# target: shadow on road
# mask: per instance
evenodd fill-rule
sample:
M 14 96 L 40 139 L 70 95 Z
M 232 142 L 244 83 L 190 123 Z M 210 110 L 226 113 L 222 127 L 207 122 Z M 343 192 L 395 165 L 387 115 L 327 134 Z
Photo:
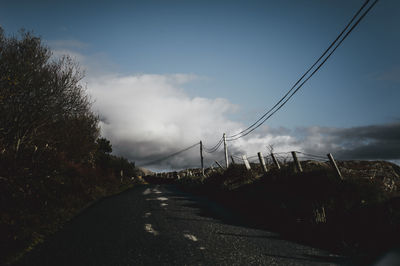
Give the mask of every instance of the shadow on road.
M 265 223 L 269 218 L 267 214 L 263 215 L 260 213 L 254 216 L 247 216 L 242 208 L 237 209 L 231 205 L 227 204 L 224 204 L 224 201 L 218 201 L 214 198 L 210 199 L 205 195 L 195 195 L 181 190 L 174 185 L 167 185 L 169 192 L 168 197 L 182 203 L 181 204 L 182 206 L 196 209 L 198 216 L 207 218 L 206 220 L 200 219 L 194 219 L 195 222 L 207 222 L 207 219 L 211 219 L 230 225 L 262 230 L 267 234 L 263 235 L 240 235 L 224 232 L 217 232 L 221 235 L 254 238 L 265 238 L 286 240 L 315 247 L 315 248 L 326 249 L 326 245 L 318 245 L 318 243 L 313 243 L 304 239 L 301 234 L 300 229 L 297 231 L 298 228 L 293 228 L 283 234 L 281 228 L 285 226 L 283 223 L 278 225 L 271 221 L 271 223 Z M 182 220 L 186 218 L 173 217 L 169 217 L 169 219 Z M 259 206 L 250 208 L 248 208 L 253 210 Z M 332 252 L 336 253 L 336 250 L 329 250 Z
M 207 223 L 211 222 L 243 227 L 251 229 L 261 230 L 261 234 L 244 234 L 221 231 L 214 232 L 215 234 L 234 238 L 265 239 L 288 241 L 304 245 L 312 246 L 318 249 L 324 249 L 323 247 L 316 245 L 312 245 L 296 235 L 288 235 L 279 233 L 274 226 L 259 221 L 254 217 L 249 217 L 245 215 L 239 210 L 237 210 L 220 202 L 215 201 L 215 199 L 211 199 L 204 195 L 195 195 L 181 190 L 173 185 L 167 185 L 170 192 L 167 196 L 171 199 L 173 199 L 185 208 L 195 209 L 196 213 L 199 217 L 203 217 L 206 219 L 191 219 L 171 216 L 167 219 L 176 220 L 182 220 L 203 223 Z M 340 255 L 332 255 L 326 256 L 310 254 L 299 254 L 296 256 L 288 256 L 270 253 L 272 254 L 264 254 L 264 256 L 288 259 L 298 261 L 317 263 L 329 263 L 353 265 L 348 257 Z M 264 222 L 267 217 L 262 217 Z

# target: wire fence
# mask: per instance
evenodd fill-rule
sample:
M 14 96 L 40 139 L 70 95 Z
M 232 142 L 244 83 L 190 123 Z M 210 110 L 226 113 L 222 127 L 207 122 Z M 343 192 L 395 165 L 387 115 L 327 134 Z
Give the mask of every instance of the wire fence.
M 260 152 L 256 154 L 243 154 L 237 153 L 229 154 L 227 150 L 227 145 L 224 143 L 224 153 L 219 153 L 216 161 L 214 154 L 212 162 L 209 157 L 207 166 L 195 167 L 178 171 L 159 173 L 163 178 L 173 178 L 173 179 L 185 177 L 209 177 L 216 171 L 220 173 L 227 170 L 228 160 L 230 165 L 238 165 L 252 171 L 256 176 L 267 173 L 273 169 L 283 170 L 285 171 L 308 172 L 316 170 L 327 170 L 336 172 L 337 177 L 341 180 L 353 177 L 362 177 L 371 179 L 376 178 L 381 178 L 387 188 L 393 190 L 395 185 L 393 177 L 398 177 L 396 173 L 387 165 L 375 162 L 372 168 L 363 161 L 343 160 L 336 162 L 331 153 L 325 154 L 318 154 L 302 151 L 274 152 L 268 152 L 265 156 Z M 196 147 L 200 143 L 200 158 L 203 163 L 203 157 L 201 153 L 201 141 L 168 156 L 174 156 Z M 155 160 L 154 162 L 158 163 L 161 160 Z
M 281 152 L 271 153 L 265 156 L 260 152 L 255 155 L 251 154 L 250 156 L 245 154 L 232 154 L 228 157 L 225 157 L 225 160 L 215 161 L 210 165 L 210 169 L 219 168 L 225 170 L 227 169 L 222 165 L 228 165 L 228 160 L 230 160 L 232 165 L 244 165 L 247 170 L 254 169 L 258 171 L 262 171 L 265 173 L 269 171 L 268 169 L 276 168 L 281 170 L 281 167 L 292 167 L 299 172 L 303 172 L 303 170 L 314 169 L 317 167 L 332 167 L 336 172 L 337 176 L 341 179 L 343 179 L 342 175 L 338 166 L 331 153 L 329 153 L 325 156 L 321 154 L 315 154 L 299 151 L 292 151 L 288 152 Z
M 329 161 L 329 158 L 325 155 L 326 156 L 319 154 L 320 155 L 306 153 L 298 151 L 295 151 L 297 156 L 300 161 L 312 161 L 325 162 Z M 278 162 L 283 164 L 288 163 L 293 161 L 292 151 L 288 152 L 283 152 L 273 153 L 273 154 L 275 158 Z M 233 163 L 238 164 L 244 164 L 244 161 L 242 155 L 234 154 L 232 154 L 231 157 L 231 162 L 233 157 Z M 259 163 L 258 153 L 257 155 L 246 156 L 248 161 L 251 163 Z M 271 154 L 270 154 L 263 156 L 264 159 L 266 164 L 273 164 L 274 162 L 273 158 Z
M 366 0 L 357 12 L 352 17 L 335 39 L 322 54 L 306 71 L 272 108 L 271 108 L 256 121 L 248 127 L 235 134 L 226 136 L 224 132 L 222 139 L 221 137 L 213 147 L 203 146 L 201 140 L 200 142 L 159 159 L 143 164 L 140 166 L 153 165 L 170 158 L 195 147 L 200 143 L 201 161 L 201 168 L 204 169 L 203 160 L 203 151 L 210 154 L 218 151 L 224 143 L 225 153 L 227 155 L 226 146 L 226 142 L 234 141 L 248 135 L 258 128 L 263 124 L 286 104 L 303 86 L 314 74 L 318 72 L 321 68 L 343 42 L 359 24 L 379 0 L 372 1 Z M 283 152 L 274 154 L 275 157 L 275 161 L 271 154 L 263 158 L 266 164 L 278 163 L 285 164 L 292 161 L 298 164 L 298 168 L 302 169 L 298 161 L 316 161 L 323 162 L 327 160 L 326 156 L 318 154 L 311 154 L 299 151 L 294 152 Z M 258 155 L 247 156 L 232 155 L 230 159 L 236 160 L 238 164 L 245 163 L 257 163 Z M 223 163 L 215 161 L 211 166 L 217 165 L 218 167 L 222 167 Z M 225 165 L 228 166 L 228 159 L 226 155 L 225 161 Z M 332 154 L 331 157 L 328 156 L 329 161 L 333 161 Z M 338 172 L 336 164 L 334 164 Z

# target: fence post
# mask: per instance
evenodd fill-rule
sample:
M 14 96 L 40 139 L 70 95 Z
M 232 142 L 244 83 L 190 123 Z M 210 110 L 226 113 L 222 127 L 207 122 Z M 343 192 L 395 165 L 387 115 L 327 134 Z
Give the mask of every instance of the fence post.
M 303 172 L 303 170 L 300 163 L 298 159 L 295 151 L 292 151 L 291 153 L 293 157 L 294 161 L 295 164 L 297 169 L 299 172 Z
M 233 156 L 232 155 L 230 156 L 231 158 L 233 166 L 235 163 Z
M 261 152 L 258 152 L 258 157 L 261 165 L 264 172 L 265 173 L 267 173 L 267 168 L 265 162 L 264 157 L 263 157 Z
M 215 161 L 216 164 L 222 169 L 224 169 L 218 161 Z
M 251 168 L 250 164 L 249 163 L 246 155 L 242 155 L 242 158 L 246 167 L 247 170 L 250 170 Z
M 203 145 L 201 140 L 200 142 L 200 152 L 201 164 L 201 168 L 202 176 L 204 176 L 204 170 L 203 155 Z
M 336 162 L 333 157 L 331 153 L 329 153 L 327 154 L 329 161 L 330 159 L 330 161 L 338 176 L 342 181 L 343 179 L 343 177 L 336 163 Z
M 223 133 L 223 137 L 224 147 L 225 158 L 226 168 L 228 168 L 229 167 L 228 154 L 226 139 L 226 135 L 227 134 Z
M 280 166 L 278 161 L 273 153 L 271 151 L 271 156 L 273 160 L 274 163 L 279 170 L 280 168 Z

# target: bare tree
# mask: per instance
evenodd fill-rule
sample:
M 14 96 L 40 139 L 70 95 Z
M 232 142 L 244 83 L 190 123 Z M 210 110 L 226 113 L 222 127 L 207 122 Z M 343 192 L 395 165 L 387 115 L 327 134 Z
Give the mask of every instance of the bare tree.
M 41 39 L 28 32 L 20 31 L 19 36 L 6 37 L 0 28 L 0 147 L 17 158 L 22 150 L 45 147 L 49 147 L 70 157 L 76 159 L 85 157 L 95 145 L 95 141 L 98 136 L 98 118 L 90 110 L 91 104 L 88 97 L 85 93 L 85 89 L 80 82 L 84 76 L 77 63 L 67 56 L 53 60 L 51 51 L 41 43 Z

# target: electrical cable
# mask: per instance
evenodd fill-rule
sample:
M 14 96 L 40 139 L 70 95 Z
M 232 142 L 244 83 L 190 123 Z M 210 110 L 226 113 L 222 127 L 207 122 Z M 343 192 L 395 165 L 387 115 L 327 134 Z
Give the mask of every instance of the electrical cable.
M 148 162 L 140 165 L 141 166 L 143 166 L 154 165 L 154 164 L 162 161 L 177 155 L 188 150 L 193 148 L 200 144 L 199 142 L 188 147 L 176 152 L 164 157 Z
M 315 66 L 327 53 L 343 34 L 348 28 L 354 20 L 359 14 L 363 8 L 367 5 L 370 0 L 367 0 L 353 17 L 343 30 L 319 58 L 314 63 L 301 77 L 283 97 L 269 110 L 255 122 L 247 128 L 244 130 L 240 132 L 228 137 L 229 138 L 233 138 L 245 132 L 250 129 L 260 121 L 286 98 L 289 94 L 297 85 Z
M 218 150 L 220 146 L 221 146 L 223 142 L 223 138 L 221 138 L 218 143 L 211 148 L 208 148 L 203 145 L 203 150 L 208 153 L 212 153 Z
M 236 140 L 249 134 L 260 126 L 273 115 L 284 106 L 303 85 L 318 71 L 341 44 L 359 23 L 378 1 L 379 0 L 375 0 L 371 6 L 364 12 L 356 22 L 338 43 L 334 48 L 328 55 L 308 77 L 293 91 L 293 90 L 303 79 L 329 51 L 346 31 L 356 18 L 369 2 L 371 0 L 367 0 L 357 12 L 346 26 L 338 36 L 318 59 L 295 84 L 271 109 L 250 126 L 244 130 L 227 138 L 227 141 L 231 141 Z M 275 111 L 274 109 L 283 101 L 284 101 Z M 289 96 L 285 101 L 285 99 L 289 94 Z M 267 116 L 270 112 L 271 114 Z M 261 124 L 259 122 L 262 120 Z M 266 118 L 263 120 L 261 119 Z
M 336 50 L 354 29 L 366 15 L 375 5 L 379 0 L 375 0 L 359 18 L 347 32 L 346 31 L 361 12 L 369 2 L 371 0 L 366 0 L 366 1 L 342 31 L 319 58 L 316 61 L 301 77 L 283 97 L 270 109 L 264 114 L 255 122 L 247 128 L 240 132 L 226 138 L 226 141 L 233 141 L 246 136 L 252 132 L 263 124 L 272 116 L 284 106 L 300 89 L 325 63 Z M 195 144 L 169 155 L 159 159 L 148 162 L 141 165 L 143 166 L 152 165 L 177 155 L 190 149 L 191 149 L 200 144 L 201 143 L 195 143 Z M 211 153 L 217 151 L 223 142 L 223 137 L 211 148 L 202 147 L 206 152 Z M 310 75 L 306 78 L 305 78 L 310 72 L 322 59 L 322 61 Z M 330 51 L 332 47 L 334 47 L 332 51 L 325 57 L 326 54 Z M 296 89 L 296 87 L 300 82 L 300 84 Z M 342 37 L 343 33 L 345 35 Z M 252 156 L 251 158 L 256 156 Z

